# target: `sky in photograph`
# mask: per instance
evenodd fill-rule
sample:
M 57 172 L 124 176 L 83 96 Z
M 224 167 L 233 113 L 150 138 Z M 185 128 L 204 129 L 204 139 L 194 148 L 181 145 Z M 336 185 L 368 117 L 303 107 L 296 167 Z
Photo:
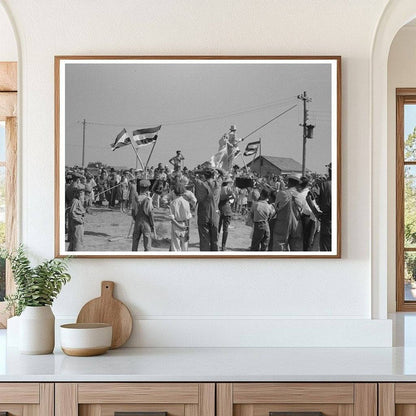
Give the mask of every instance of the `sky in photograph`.
M 86 119 L 85 163 L 97 161 L 113 166 L 136 167 L 136 157 L 130 145 L 112 152 L 110 145 L 124 127 L 131 136 L 133 130 L 162 124 L 158 140 L 149 164 L 156 166 L 158 162 L 166 164 L 179 148 L 185 157 L 185 166 L 193 168 L 207 160 L 218 150 L 218 141 L 233 123 L 237 126 L 237 137 L 243 137 L 297 103 L 296 107 L 245 140 L 240 146 L 242 153 L 248 142 L 262 138 L 262 155 L 293 158 L 301 164 L 302 158 L 302 129 L 299 125 L 302 121 L 303 111 L 302 102 L 295 97 L 305 91 L 312 100 L 309 104 L 310 123 L 315 124 L 314 138 L 307 141 L 306 167 L 312 171 L 326 172 L 324 165 L 331 161 L 331 68 L 329 64 L 318 64 L 304 63 L 299 64 L 207 63 L 200 64 L 185 62 L 176 64 L 138 63 L 72 63 L 66 65 L 65 92 L 65 162 L 66 166 L 81 165 L 82 155 L 82 120 Z M 143 162 L 147 159 L 151 145 L 138 150 Z M 239 157 L 235 162 L 241 166 L 243 161 Z M 247 164 L 252 158 L 245 158 Z

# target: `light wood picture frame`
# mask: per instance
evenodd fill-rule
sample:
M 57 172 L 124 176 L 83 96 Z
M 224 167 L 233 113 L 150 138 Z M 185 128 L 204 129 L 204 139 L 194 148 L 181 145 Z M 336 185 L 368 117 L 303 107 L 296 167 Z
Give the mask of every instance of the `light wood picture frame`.
M 60 257 L 70 255 L 78 257 L 199 258 L 341 258 L 341 56 L 55 56 L 55 256 Z

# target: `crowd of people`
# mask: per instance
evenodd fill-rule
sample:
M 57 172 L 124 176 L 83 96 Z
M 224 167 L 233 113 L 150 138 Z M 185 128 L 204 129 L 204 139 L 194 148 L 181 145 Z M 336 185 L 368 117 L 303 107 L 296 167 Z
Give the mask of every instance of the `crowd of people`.
M 132 251 L 137 251 L 142 238 L 145 252 L 152 250 L 152 239 L 156 237 L 155 209 L 168 214 L 171 224 L 170 251 L 188 251 L 191 218 L 196 215 L 200 251 L 226 251 L 229 234 L 234 228 L 229 227 L 233 221 L 244 221 L 246 225 L 252 227 L 251 242 L 241 249 L 256 251 L 331 251 L 332 232 L 331 219 L 331 164 L 327 165 L 328 171 L 326 175 L 313 175 L 301 176 L 297 174 L 279 175 L 267 173 L 262 176 L 246 167 L 235 165 L 227 171 L 214 167 L 208 162 L 191 170 L 184 166 L 185 159 L 180 150 L 170 160 L 171 167 L 161 164 L 144 169 L 118 169 L 114 167 L 84 168 L 76 166 L 66 169 L 65 216 L 69 245 L 67 251 L 83 251 L 84 220 L 92 206 L 103 206 L 121 211 L 132 216 L 133 228 Z

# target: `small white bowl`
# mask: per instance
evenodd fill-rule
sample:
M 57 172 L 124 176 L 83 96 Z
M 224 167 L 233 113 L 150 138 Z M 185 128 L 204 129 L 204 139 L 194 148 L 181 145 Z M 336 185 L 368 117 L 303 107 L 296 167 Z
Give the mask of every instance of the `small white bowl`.
M 61 347 L 64 353 L 71 356 L 91 356 L 103 354 L 111 347 L 112 335 L 112 327 L 110 324 L 102 323 L 75 323 L 69 324 L 61 325 L 60 330 Z

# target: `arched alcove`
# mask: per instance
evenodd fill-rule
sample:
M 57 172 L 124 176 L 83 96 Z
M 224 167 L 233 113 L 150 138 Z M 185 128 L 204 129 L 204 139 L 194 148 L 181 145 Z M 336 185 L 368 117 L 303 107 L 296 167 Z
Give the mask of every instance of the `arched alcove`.
M 412 0 L 394 0 L 388 3 L 380 19 L 374 38 L 371 59 L 371 127 L 372 155 L 371 159 L 372 179 L 371 191 L 372 195 L 371 220 L 372 239 L 371 243 L 372 273 L 372 318 L 377 319 L 383 319 L 387 318 L 388 282 L 392 272 L 391 262 L 394 255 L 388 238 L 392 238 L 390 224 L 395 215 L 391 202 L 391 189 L 389 189 L 389 176 L 391 172 L 389 160 L 392 156 L 389 152 L 389 141 L 395 139 L 388 135 L 388 58 L 391 45 L 398 30 L 416 17 L 416 3 Z
M 396 166 L 399 155 L 396 154 L 396 109 L 397 103 L 396 88 L 416 88 L 416 20 L 412 20 L 400 29 L 395 36 L 392 42 L 389 53 L 388 64 L 387 105 L 387 149 L 389 157 L 387 160 L 387 167 L 388 175 L 387 179 L 388 195 L 388 252 L 388 312 L 396 312 L 396 270 L 398 266 L 396 260 L 397 243 L 396 242 L 396 216 L 394 215 L 396 208 Z M 408 283 L 404 292 L 400 289 L 406 300 L 411 300 L 414 296 L 415 291 Z M 407 121 L 409 123 L 411 115 L 407 112 Z M 407 252 L 410 257 L 415 256 L 411 253 Z M 408 268 L 413 266 L 409 264 L 406 269 L 410 272 Z

